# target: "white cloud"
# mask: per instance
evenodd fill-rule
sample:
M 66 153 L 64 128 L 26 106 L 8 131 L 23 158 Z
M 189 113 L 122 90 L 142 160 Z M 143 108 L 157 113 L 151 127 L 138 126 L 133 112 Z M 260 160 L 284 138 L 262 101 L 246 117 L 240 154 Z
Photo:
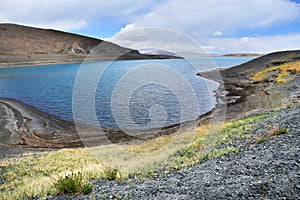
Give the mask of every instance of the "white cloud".
M 187 3 L 186 0 L 168 0 L 170 1 L 149 0 L 137 1 L 133 0 L 111 1 L 102 0 L 98 1 L 90 0 L 45 0 L 41 1 L 31 0 L 1 0 L 0 13 L 0 23 L 9 22 L 20 23 L 30 25 L 39 25 L 68 30 L 81 29 L 97 20 L 102 20 L 106 17 L 116 18 L 128 24 L 124 29 L 129 30 L 133 27 L 156 27 L 169 28 L 180 31 L 192 36 L 196 35 L 201 37 L 211 35 L 217 30 L 222 30 L 223 34 L 241 29 L 254 28 L 266 26 L 277 22 L 295 19 L 300 13 L 300 8 L 296 4 L 286 0 L 223 0 L 191 1 Z M 83 21 L 87 23 L 78 23 Z M 68 22 L 69 24 L 63 22 Z
M 256 36 L 252 37 L 234 38 L 214 38 L 208 39 L 204 45 L 203 44 L 203 49 L 210 53 L 215 52 L 223 54 L 224 53 L 237 53 L 241 52 L 248 53 L 268 53 L 276 51 L 293 50 L 300 49 L 300 33 L 296 33 L 294 34 L 281 35 L 273 36 Z
M 132 30 L 132 28 L 145 27 L 158 27 L 169 28 L 180 31 L 192 36 L 191 32 L 197 32 L 202 37 L 211 35 L 217 30 L 222 30 L 223 33 L 236 31 L 244 29 L 252 29 L 260 27 L 263 27 L 281 22 L 292 20 L 299 16 L 300 12 L 300 8 L 297 4 L 284 0 L 225 0 L 221 1 L 217 0 L 197 1 L 190 1 L 186 4 L 186 0 L 172 0 L 160 4 L 148 13 L 138 18 L 131 24 L 126 26 L 123 30 Z
M 27 25 L 64 30 L 79 30 L 84 28 L 88 25 L 96 22 L 105 18 L 116 18 L 128 23 L 139 14 L 139 10 L 145 6 L 150 8 L 156 2 L 148 0 L 142 2 L 133 0 L 111 1 L 102 0 L 98 1 L 88 0 L 45 0 L 41 1 L 33 0 L 1 0 L 0 13 L 0 23 L 17 23 Z
M 188 51 L 202 53 L 204 53 L 202 48 L 191 38 L 184 34 L 173 30 L 168 29 L 156 28 L 147 28 L 133 29 L 133 27 L 130 27 L 131 31 L 120 30 L 122 31 L 113 37 L 104 39 L 105 40 L 124 46 L 135 49 L 159 49 L 173 52 Z
M 215 31 L 213 34 L 213 36 L 222 36 L 224 34 L 220 31 Z
M 160 44 L 162 49 L 169 49 L 164 41 L 170 41 L 168 36 L 161 36 L 155 39 L 155 42 L 146 39 L 154 38 L 152 33 L 144 33 L 144 40 L 134 35 L 125 32 L 144 27 L 158 27 L 174 29 L 186 34 L 196 40 L 204 50 L 210 53 L 252 52 L 259 52 L 263 53 L 288 49 L 298 49 L 300 46 L 300 34 L 276 36 L 267 36 L 263 37 L 257 34 L 250 36 L 238 38 L 223 38 L 224 34 L 226 35 L 243 30 L 272 26 L 282 22 L 288 22 L 296 19 L 300 17 L 300 6 L 295 3 L 285 0 L 262 0 L 258 1 L 254 0 L 224 0 L 221 2 L 217 0 L 197 1 L 192 1 L 187 4 L 185 0 L 171 0 L 158 5 L 147 14 L 139 17 L 132 23 L 128 24 L 120 30 L 122 37 L 114 37 L 110 40 L 121 45 L 133 48 L 146 47 L 156 44 Z M 184 50 L 192 50 L 185 45 L 178 45 Z
M 117 44 L 135 49 L 161 49 L 174 52 L 178 52 L 217 53 L 221 54 L 232 53 L 269 53 L 274 51 L 278 51 L 300 49 L 300 33 L 282 35 L 268 36 L 258 36 L 235 38 L 223 38 L 221 37 L 205 38 L 198 43 L 188 36 L 178 32 L 167 29 L 153 28 L 145 28 L 141 29 L 137 29 L 126 32 L 125 30 L 111 38 L 106 39 Z

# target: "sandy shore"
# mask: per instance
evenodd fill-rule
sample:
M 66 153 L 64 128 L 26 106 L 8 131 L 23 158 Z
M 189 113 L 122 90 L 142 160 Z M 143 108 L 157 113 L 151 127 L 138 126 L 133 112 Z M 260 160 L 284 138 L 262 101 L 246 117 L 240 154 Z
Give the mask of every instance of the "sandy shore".
M 78 147 L 82 145 L 76 133 L 76 129 L 72 123 L 64 120 L 58 119 L 52 116 L 42 112 L 32 107 L 26 105 L 16 100 L 0 98 L 0 112 L 1 116 L 0 131 L 1 143 L 12 146 L 27 147 L 63 147 L 67 146 Z
M 158 136 L 170 134 L 181 131 L 185 131 L 197 126 L 210 120 L 211 114 L 210 112 L 200 117 L 196 120 L 182 124 L 178 124 L 160 129 L 154 129 L 142 131 L 132 130 L 123 130 L 106 128 L 80 123 L 75 124 L 71 121 L 66 121 L 40 111 L 17 100 L 11 99 L 0 98 L 0 157 L 8 156 L 16 153 L 34 149 L 36 150 L 64 148 L 89 147 L 113 143 L 130 144 L 144 141 Z M 81 134 L 77 134 L 79 130 Z
M 57 64 L 77 63 L 81 63 L 85 60 L 86 56 L 77 56 L 79 55 L 74 56 L 65 54 L 0 54 L 0 68 L 11 68 L 27 66 L 36 66 L 40 65 Z

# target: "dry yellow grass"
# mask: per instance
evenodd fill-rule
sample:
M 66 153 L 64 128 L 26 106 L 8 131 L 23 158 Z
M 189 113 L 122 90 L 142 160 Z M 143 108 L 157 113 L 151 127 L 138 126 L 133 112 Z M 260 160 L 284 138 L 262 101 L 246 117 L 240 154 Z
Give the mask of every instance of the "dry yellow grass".
M 254 122 L 262 118 L 260 117 L 253 117 L 248 119 L 243 119 L 225 124 L 203 125 L 192 130 L 177 134 L 159 137 L 141 144 L 123 145 L 112 144 L 91 148 L 71 149 L 67 149 L 25 156 L 17 159 L 12 159 L 0 162 L 0 168 L 2 172 L 0 173 L 1 179 L 5 179 L 6 183 L 0 185 L 0 199 L 22 199 L 37 195 L 43 197 L 49 194 L 55 194 L 52 184 L 56 177 L 64 175 L 74 172 L 79 172 L 83 173 L 86 179 L 95 178 L 105 178 L 104 170 L 107 167 L 117 168 L 120 172 L 118 178 L 126 177 L 130 174 L 135 173 L 146 173 L 167 167 L 172 167 L 178 169 L 195 164 L 206 158 L 210 158 L 217 157 L 230 152 L 236 152 L 237 150 L 231 147 L 209 151 L 213 146 L 218 145 L 221 141 L 227 143 L 232 136 L 239 137 L 244 132 L 251 128 Z
M 28 154 L 21 158 L 8 160 L 0 162 L 0 168 L 4 169 L 3 176 L 8 182 L 0 186 L 0 199 L 21 199 L 32 196 L 37 195 L 43 196 L 54 193 L 53 189 L 51 185 L 54 179 L 58 176 L 64 175 L 80 171 L 88 178 L 97 178 L 101 177 L 105 178 L 104 171 L 105 167 L 109 166 L 118 169 L 121 173 L 118 178 L 126 177 L 130 173 L 139 173 L 154 170 L 160 167 L 169 165 L 171 161 L 168 158 L 181 148 L 189 147 L 196 140 L 200 138 L 204 138 L 210 129 L 210 125 L 204 125 L 196 129 L 179 134 L 159 137 L 141 144 L 125 145 L 123 146 L 114 144 L 101 146 L 92 148 L 70 149 L 66 149 L 38 154 L 39 155 Z
M 298 62 L 293 62 L 287 63 L 277 66 L 270 68 L 268 68 L 264 70 L 254 74 L 252 74 L 251 80 L 255 81 L 260 82 L 266 79 L 273 80 L 278 84 L 286 83 L 287 82 L 293 80 L 296 76 L 296 75 L 300 73 L 300 61 L 296 61 Z

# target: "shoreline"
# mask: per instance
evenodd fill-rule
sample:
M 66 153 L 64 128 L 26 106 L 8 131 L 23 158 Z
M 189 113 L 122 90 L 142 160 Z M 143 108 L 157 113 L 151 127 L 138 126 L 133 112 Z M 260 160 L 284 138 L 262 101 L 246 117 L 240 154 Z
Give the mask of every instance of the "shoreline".
M 153 55 L 141 54 L 137 55 L 125 54 L 119 54 L 107 56 L 108 55 L 88 55 L 66 54 L 6 54 L 0 53 L 0 69 L 11 68 L 30 67 L 50 65 L 68 64 L 88 62 L 101 62 L 133 60 L 142 60 L 165 59 L 183 59 L 185 58 L 175 56 Z
M 198 116 L 196 119 L 179 124 L 176 124 L 165 127 L 151 129 L 142 131 L 138 130 L 123 130 L 107 128 L 85 124 L 75 123 L 71 121 L 61 119 L 52 115 L 45 113 L 18 100 L 5 98 L 0 98 L 0 108 L 3 104 L 9 104 L 10 109 L 24 114 L 20 116 L 14 121 L 21 121 L 22 123 L 18 131 L 13 130 L 11 133 L 23 141 L 16 140 L 7 144 L 13 148 L 22 149 L 28 149 L 32 148 L 37 149 L 55 149 L 79 147 L 90 147 L 114 143 L 123 144 L 130 144 L 143 142 L 160 136 L 181 133 L 185 131 L 190 130 L 203 124 L 208 123 L 210 120 L 215 119 L 219 121 L 223 121 L 227 119 L 226 114 L 226 108 L 228 105 L 226 99 L 226 90 L 224 90 L 224 85 L 219 81 L 210 77 L 201 76 L 217 82 L 220 84 L 218 88 L 212 92 L 215 92 L 216 103 L 214 107 L 208 112 Z M 45 130 L 46 134 L 37 134 L 35 129 L 23 131 L 24 127 L 29 126 L 25 123 L 33 123 L 34 121 L 41 130 Z M 83 127 L 83 129 L 87 131 L 83 134 L 78 135 L 76 125 Z M 57 141 L 57 137 L 65 134 L 69 135 L 72 139 L 61 138 Z M 101 128 L 105 135 L 103 135 L 94 137 Z M 41 124 L 50 124 L 50 126 L 45 128 Z M 230 103 L 233 105 L 238 102 L 236 100 Z M 47 143 L 48 140 L 53 140 L 53 143 Z M 52 137 L 47 133 L 51 132 Z M 4 127 L 0 127 L 1 131 Z M 18 132 L 19 134 L 13 133 Z
M 39 149 L 56 148 L 67 148 L 91 146 L 103 145 L 113 143 L 124 144 L 128 144 L 145 141 L 159 136 L 172 134 L 188 130 L 202 123 L 206 123 L 211 118 L 211 114 L 213 110 L 199 116 L 197 119 L 179 124 L 170 125 L 170 126 L 145 130 L 123 130 L 108 128 L 81 123 L 75 123 L 72 121 L 65 120 L 43 112 L 18 100 L 0 97 L 0 111 L 2 118 L 6 123 L 2 123 L 0 127 L 1 135 L 1 141 L 0 145 L 3 145 L 18 149 L 27 149 L 34 148 Z M 86 130 L 86 133 L 81 133 L 79 137 L 77 133 L 78 127 Z M 96 135 L 100 128 L 105 134 L 98 137 Z M 86 140 L 82 142 L 79 140 Z
M 87 56 L 81 56 L 58 54 L 0 54 L 0 69 L 11 68 L 29 67 L 30 66 L 34 67 L 36 66 L 40 66 L 60 64 L 65 64 L 78 63 L 83 62 L 86 57 Z

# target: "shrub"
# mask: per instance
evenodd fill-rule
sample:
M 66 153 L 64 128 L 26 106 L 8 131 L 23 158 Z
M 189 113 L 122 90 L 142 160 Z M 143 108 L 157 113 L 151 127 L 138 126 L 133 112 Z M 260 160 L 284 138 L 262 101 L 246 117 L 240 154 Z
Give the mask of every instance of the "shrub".
M 71 173 L 70 175 L 66 175 L 58 178 L 58 179 L 53 185 L 57 192 L 57 195 L 66 194 L 81 194 L 79 193 L 89 194 L 91 191 L 92 193 L 93 185 L 89 183 L 87 183 L 87 182 L 84 178 L 83 174 L 80 172 L 76 173 Z
M 107 167 L 104 169 L 104 173 L 107 179 L 111 181 L 116 180 L 117 178 L 117 176 L 119 172 L 119 170 L 115 168 Z

